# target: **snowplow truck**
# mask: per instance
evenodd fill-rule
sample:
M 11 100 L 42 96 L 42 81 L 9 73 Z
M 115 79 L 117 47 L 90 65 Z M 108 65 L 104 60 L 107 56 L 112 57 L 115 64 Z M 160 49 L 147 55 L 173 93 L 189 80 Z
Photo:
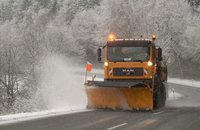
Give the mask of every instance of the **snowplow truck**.
M 163 62 L 162 53 L 162 49 L 156 45 L 155 40 L 156 38 L 154 34 L 151 39 L 112 39 L 108 41 L 106 45 L 98 48 L 97 53 L 98 57 L 98 61 L 104 63 L 104 81 L 97 81 L 93 80 L 89 81 L 89 80 L 84 84 L 88 99 L 87 108 L 93 109 L 94 108 L 110 108 L 114 109 L 137 110 L 151 110 L 160 108 L 165 106 L 166 96 L 166 91 L 165 87 L 163 83 L 167 80 L 167 66 Z M 105 52 L 103 57 L 102 55 L 103 49 Z M 104 61 L 101 60 L 104 59 Z

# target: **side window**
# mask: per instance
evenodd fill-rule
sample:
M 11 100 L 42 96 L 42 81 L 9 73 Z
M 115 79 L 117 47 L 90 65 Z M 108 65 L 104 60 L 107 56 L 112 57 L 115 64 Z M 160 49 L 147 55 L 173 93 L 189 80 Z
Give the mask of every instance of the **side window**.
M 152 47 L 153 51 L 153 59 L 157 58 L 155 56 L 155 46 Z

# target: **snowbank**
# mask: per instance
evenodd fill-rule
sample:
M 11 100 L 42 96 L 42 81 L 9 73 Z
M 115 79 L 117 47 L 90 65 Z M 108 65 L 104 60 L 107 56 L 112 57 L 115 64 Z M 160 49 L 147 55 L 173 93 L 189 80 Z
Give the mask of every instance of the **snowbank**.
M 184 79 L 183 81 L 183 79 L 173 78 L 169 78 L 168 81 L 168 83 L 178 84 L 183 85 L 191 86 L 192 87 L 196 87 L 200 88 L 200 81 L 196 81 L 192 79 L 188 80 Z
M 188 80 L 184 79 L 173 78 L 169 78 L 167 82 L 170 83 L 182 85 L 186 85 L 187 86 L 200 88 L 200 81 L 196 81 L 192 79 Z M 176 92 L 172 93 L 174 92 L 169 88 L 169 99 L 168 100 L 178 99 L 179 98 L 185 96 Z
M 48 117 L 52 116 L 57 115 L 69 114 L 83 112 L 88 111 L 90 110 L 78 110 L 78 111 L 76 110 L 70 111 L 67 109 L 61 109 L 59 110 L 54 110 L 44 111 L 29 113 L 22 113 L 11 115 L 0 116 L 0 125 L 2 124 L 11 123 L 15 122 L 28 120 L 41 118 Z

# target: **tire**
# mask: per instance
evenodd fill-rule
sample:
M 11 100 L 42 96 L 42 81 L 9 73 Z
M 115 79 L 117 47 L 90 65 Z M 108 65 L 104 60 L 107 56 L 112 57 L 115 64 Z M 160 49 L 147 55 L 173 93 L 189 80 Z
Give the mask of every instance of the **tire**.
M 166 95 L 166 90 L 164 85 L 163 82 L 161 88 L 162 92 L 161 90 L 162 95 L 161 100 L 162 98 L 162 106 L 160 107 L 165 107 Z
M 159 92 L 157 91 L 158 92 L 154 93 L 153 107 L 154 110 L 155 108 L 155 110 L 160 108 L 162 105 L 162 100 L 160 100 L 161 98 L 161 96 Z
M 154 92 L 153 99 L 153 109 L 158 109 L 164 107 L 165 107 L 166 96 L 166 92 L 165 87 L 163 83 L 160 82 L 156 85 L 159 85 L 154 87 L 156 87 L 156 91 Z

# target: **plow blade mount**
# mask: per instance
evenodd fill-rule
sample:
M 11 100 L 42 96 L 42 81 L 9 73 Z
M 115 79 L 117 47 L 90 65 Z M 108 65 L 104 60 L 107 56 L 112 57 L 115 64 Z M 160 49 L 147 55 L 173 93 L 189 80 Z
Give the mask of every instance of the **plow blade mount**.
M 85 89 L 87 93 L 88 101 L 87 107 L 90 108 L 110 108 L 117 109 L 132 110 L 136 109 L 137 110 L 153 110 L 153 93 L 147 86 L 136 83 L 134 83 L 134 86 L 128 86 L 123 83 L 117 83 L 114 85 L 113 86 L 109 84 L 111 86 L 108 86 L 108 84 L 102 82 L 96 83 L 90 83 L 92 82 L 85 84 Z M 103 86 L 98 86 L 98 85 L 102 85 Z M 121 85 L 124 84 L 124 86 Z

